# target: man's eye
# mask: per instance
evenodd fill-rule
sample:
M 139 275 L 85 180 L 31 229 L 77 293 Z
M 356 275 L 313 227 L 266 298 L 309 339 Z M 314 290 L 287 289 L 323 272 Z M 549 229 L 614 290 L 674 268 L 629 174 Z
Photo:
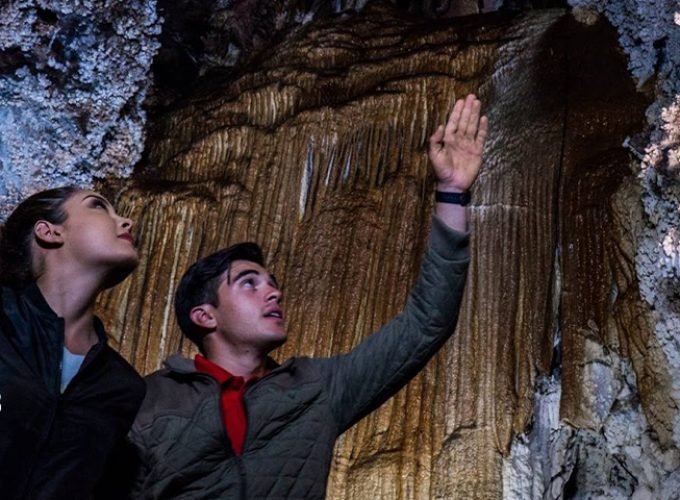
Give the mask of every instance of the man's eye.
M 243 280 L 243 286 L 250 288 L 256 287 L 255 286 L 255 282 L 252 278 L 248 278 Z

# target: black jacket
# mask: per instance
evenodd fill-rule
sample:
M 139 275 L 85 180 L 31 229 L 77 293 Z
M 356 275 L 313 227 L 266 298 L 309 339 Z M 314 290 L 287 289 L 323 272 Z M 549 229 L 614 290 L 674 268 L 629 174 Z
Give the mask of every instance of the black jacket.
M 143 380 L 127 362 L 106 343 L 106 336 L 101 322 L 96 318 L 95 328 L 100 340 L 88 353 L 80 369 L 64 392 L 60 393 L 61 364 L 64 339 L 64 322 L 49 307 L 36 285 L 32 285 L 22 292 L 0 288 L 0 497 L 4 500 L 73 500 L 90 499 L 111 458 L 115 447 L 121 443 L 131 424 L 144 396 L 145 388 Z

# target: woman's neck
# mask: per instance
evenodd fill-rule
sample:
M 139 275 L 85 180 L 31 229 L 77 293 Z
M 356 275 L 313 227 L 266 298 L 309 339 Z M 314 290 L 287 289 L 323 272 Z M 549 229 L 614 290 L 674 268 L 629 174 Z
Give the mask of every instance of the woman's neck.
M 94 327 L 94 306 L 99 290 L 99 281 L 83 275 L 64 276 L 62 272 L 57 275 L 46 273 L 38 278 L 37 285 L 50 308 L 60 317 L 64 319 L 64 337 L 65 345 L 73 354 L 85 354 L 98 340 Z

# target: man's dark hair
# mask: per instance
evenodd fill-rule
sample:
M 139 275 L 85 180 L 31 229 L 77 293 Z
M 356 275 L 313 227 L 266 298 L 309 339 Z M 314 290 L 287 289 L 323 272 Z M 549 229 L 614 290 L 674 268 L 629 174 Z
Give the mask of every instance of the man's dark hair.
M 190 316 L 191 309 L 202 304 L 209 304 L 218 307 L 218 289 L 223 279 L 224 274 L 229 271 L 232 262 L 239 260 L 251 261 L 264 267 L 264 257 L 261 249 L 257 244 L 250 242 L 244 242 L 229 247 L 216 252 L 195 262 L 184 274 L 175 293 L 175 311 L 178 323 L 183 333 L 203 351 L 202 341 L 206 330 L 193 322 Z

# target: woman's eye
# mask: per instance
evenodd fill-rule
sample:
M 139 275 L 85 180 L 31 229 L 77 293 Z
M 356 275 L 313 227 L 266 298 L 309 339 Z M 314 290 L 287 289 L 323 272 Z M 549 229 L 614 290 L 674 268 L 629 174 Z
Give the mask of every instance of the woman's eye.
M 101 208 L 105 209 L 107 208 L 105 203 L 100 200 L 96 199 L 93 202 L 93 207 L 97 208 Z

